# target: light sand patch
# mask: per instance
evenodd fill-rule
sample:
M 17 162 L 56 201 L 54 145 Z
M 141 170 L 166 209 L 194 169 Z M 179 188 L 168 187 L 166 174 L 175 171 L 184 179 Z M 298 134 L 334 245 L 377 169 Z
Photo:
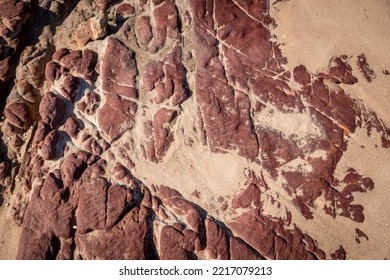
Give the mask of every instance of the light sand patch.
M 9 209 L 6 205 L 0 206 L 0 260 L 15 260 L 16 258 L 18 246 L 19 239 L 21 232 L 21 228 L 16 225 L 13 220 L 9 213 Z
M 288 113 L 279 111 L 277 108 L 269 104 L 265 108 L 259 112 L 256 112 L 254 118 L 254 124 L 263 127 L 281 132 L 284 138 L 291 138 L 299 142 L 302 140 L 312 137 L 317 137 L 321 136 L 321 129 L 314 123 L 309 114 L 299 113 L 294 112 Z

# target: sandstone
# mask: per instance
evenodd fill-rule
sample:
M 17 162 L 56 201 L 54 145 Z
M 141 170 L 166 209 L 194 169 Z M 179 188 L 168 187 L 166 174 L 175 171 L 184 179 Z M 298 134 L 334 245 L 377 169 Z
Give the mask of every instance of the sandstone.
M 48 133 L 44 140 L 41 148 L 42 156 L 45 160 L 52 160 L 57 159 L 59 155 L 59 151 L 60 147 L 59 148 L 60 135 L 58 131 L 56 130 L 52 130 L 52 131 Z
M 93 40 L 97 40 L 103 38 L 107 35 L 107 15 L 103 13 L 100 13 L 96 16 L 88 19 L 86 23 L 86 32 L 91 39 Z
M 59 62 L 62 66 L 79 75 L 83 78 L 90 81 L 95 78 L 95 67 L 97 60 L 97 56 L 95 52 L 89 50 L 88 48 L 83 51 L 71 51 L 67 54 L 61 57 Z M 53 56 L 53 60 L 55 59 Z
M 59 97 L 55 94 L 51 92 L 47 92 L 43 97 L 39 106 L 39 112 L 44 123 L 54 128 L 59 126 L 61 124 L 64 117 L 66 113 L 66 106 L 64 101 Z
M 31 111 L 30 110 L 26 104 L 22 102 L 16 102 L 7 105 L 4 111 L 5 116 L 9 122 L 19 128 L 25 128 L 31 124 L 33 120 Z
M 103 77 L 102 86 L 103 90 L 109 94 L 117 94 L 121 96 L 127 97 L 136 98 L 135 83 L 135 77 L 137 73 L 137 69 L 135 64 L 135 60 L 133 59 L 134 53 L 119 41 L 110 37 L 107 42 L 107 47 L 103 61 L 102 72 L 103 70 Z
M 138 39 L 142 45 L 148 45 L 151 40 L 152 40 L 153 36 L 152 29 L 150 23 L 150 17 L 146 16 L 143 16 L 138 19 L 137 24 Z
M 387 221 L 389 193 L 390 139 L 388 93 L 389 28 L 385 23 L 385 0 L 370 5 L 360 0 L 354 2 L 330 0 L 325 4 L 317 1 L 173 0 L 18 1 L 4 0 L 0 6 L 0 222 L 7 222 L 0 237 L 0 259 L 57 259 L 104 260 L 108 259 L 223 260 L 241 260 L 388 259 L 389 226 Z

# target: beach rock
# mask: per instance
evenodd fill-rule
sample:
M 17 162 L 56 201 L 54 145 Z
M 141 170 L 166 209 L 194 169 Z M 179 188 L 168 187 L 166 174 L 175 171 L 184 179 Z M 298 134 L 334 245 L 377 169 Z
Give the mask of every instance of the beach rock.
M 192 0 L 185 1 L 163 0 L 31 1 L 4 0 L 0 6 L 0 210 L 12 218 L 3 235 L 18 238 L 18 248 L 14 248 L 15 240 L 0 240 L 0 259 L 80 259 L 250 260 L 281 259 L 289 260 L 389 258 L 387 247 L 389 227 L 385 220 L 390 213 L 387 207 L 390 135 L 386 87 L 389 67 L 386 63 L 390 34 L 374 21 L 361 21 L 362 15 L 384 7 L 384 0 L 357 11 L 351 6 L 348 12 L 348 34 L 343 34 L 346 25 L 336 24 L 338 14 L 346 14 L 337 1 L 333 1 L 318 14 L 316 3 L 296 1 Z M 319 17 L 338 27 L 318 28 Z M 366 27 L 371 30 L 381 30 L 381 36 L 364 36 Z M 302 23 L 298 29 L 290 22 L 294 19 Z M 313 42 L 325 42 L 316 48 L 308 46 Z M 355 34 L 356 42 L 348 42 L 350 34 Z

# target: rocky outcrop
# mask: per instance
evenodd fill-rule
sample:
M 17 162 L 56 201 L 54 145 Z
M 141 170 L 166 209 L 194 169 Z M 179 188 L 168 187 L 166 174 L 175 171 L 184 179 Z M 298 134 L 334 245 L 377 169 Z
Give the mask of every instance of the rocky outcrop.
M 376 143 L 377 154 L 387 152 L 390 145 L 390 130 L 375 112 L 350 93 L 351 86 L 360 84 L 360 77 L 353 67 L 353 58 L 344 54 L 332 57 L 317 73 L 310 72 L 305 65 L 296 65 L 290 72 L 273 29 L 278 25 L 270 14 L 271 1 L 212 0 L 164 1 L 80 1 L 67 13 L 61 13 L 52 4 L 6 0 L 0 9 L 0 42 L 0 92 L 9 92 L 1 122 L 3 147 L 0 151 L 0 183 L 4 187 L 15 222 L 22 228 L 17 255 L 21 259 L 346 259 L 351 251 L 350 238 L 354 245 L 373 241 L 364 224 L 375 218 L 366 213 L 367 197 L 378 188 L 377 181 L 348 162 L 347 154 L 356 141 L 366 136 Z M 37 5 L 62 19 L 55 29 L 45 26 L 28 47 L 21 46 L 22 28 Z M 361 54 L 357 63 L 363 77 L 372 84 L 378 74 Z M 15 63 L 19 52 L 21 61 Z

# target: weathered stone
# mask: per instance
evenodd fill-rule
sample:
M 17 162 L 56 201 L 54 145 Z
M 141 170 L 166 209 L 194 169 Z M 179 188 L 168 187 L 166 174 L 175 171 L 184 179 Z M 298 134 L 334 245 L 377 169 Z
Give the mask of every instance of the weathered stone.
M 45 138 L 42 145 L 41 149 L 42 157 L 46 160 L 52 160 L 57 159 L 60 154 L 59 148 L 60 135 L 58 131 L 56 130 L 52 130 Z
M 107 48 L 102 63 L 102 73 L 103 77 L 102 86 L 103 91 L 109 94 L 117 94 L 120 96 L 132 98 L 136 98 L 135 83 L 135 77 L 137 74 L 137 70 L 134 58 L 134 53 L 118 40 L 111 37 L 109 37 L 107 41 Z
M 33 116 L 28 107 L 25 103 L 21 102 L 16 102 L 7 105 L 4 111 L 5 116 L 10 123 L 15 126 L 19 128 L 25 128 L 31 124 L 33 120 L 32 116 Z
M 41 116 L 43 122 L 53 128 L 57 127 L 61 124 L 66 113 L 66 106 L 64 101 L 59 97 L 55 94 L 51 92 L 47 92 L 43 97 L 39 106 L 39 112 Z

